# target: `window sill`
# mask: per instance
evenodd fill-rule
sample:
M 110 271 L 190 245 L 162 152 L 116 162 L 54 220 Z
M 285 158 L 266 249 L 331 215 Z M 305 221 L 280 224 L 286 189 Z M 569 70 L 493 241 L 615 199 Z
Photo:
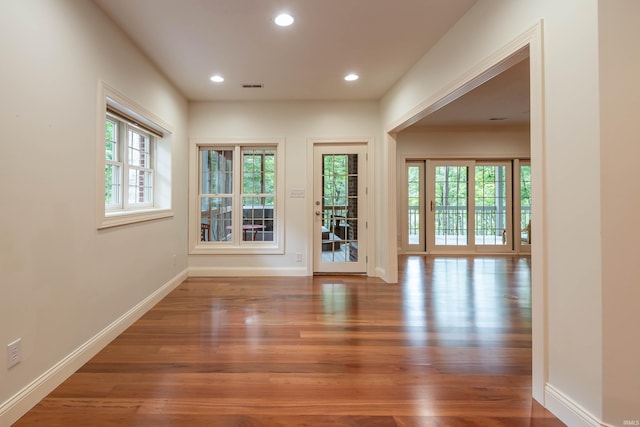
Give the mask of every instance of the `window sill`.
M 120 226 L 130 224 L 166 218 L 173 217 L 174 213 L 172 209 L 147 209 L 143 210 L 109 212 L 104 215 L 104 217 L 99 220 L 97 225 L 97 229 L 102 229 Z

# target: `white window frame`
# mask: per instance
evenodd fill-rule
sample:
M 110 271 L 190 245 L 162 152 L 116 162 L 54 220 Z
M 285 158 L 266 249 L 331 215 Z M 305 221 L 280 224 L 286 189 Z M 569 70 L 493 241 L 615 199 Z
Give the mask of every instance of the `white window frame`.
M 194 254 L 284 254 L 284 199 L 285 195 L 284 186 L 284 139 L 230 141 L 226 140 L 200 139 L 191 139 L 190 146 L 189 216 L 189 253 Z M 233 224 L 242 223 L 242 200 L 244 196 L 242 186 L 242 158 L 241 154 L 243 149 L 252 149 L 275 148 L 275 174 L 274 229 L 273 241 L 243 241 L 241 237 L 241 229 L 237 227 L 232 228 L 232 238 L 228 241 L 201 241 L 200 217 L 201 213 L 201 197 L 206 197 L 201 192 L 200 152 L 202 148 L 208 148 L 233 151 L 233 182 L 231 196 L 232 200 Z
M 171 126 L 132 100 L 103 82 L 98 83 L 98 94 L 96 152 L 96 226 L 100 229 L 170 217 L 174 215 L 172 208 L 172 132 Z M 133 130 L 150 138 L 150 155 L 151 167 L 143 170 L 151 172 L 152 194 L 149 203 L 127 203 L 128 186 L 128 169 L 134 167 L 128 165 L 127 156 L 128 147 L 127 140 L 128 130 Z M 108 163 L 120 166 L 120 197 L 117 203 L 107 205 L 105 198 L 105 167 Z M 116 121 L 119 125 L 118 158 L 114 161 L 107 160 L 105 154 L 106 118 Z M 145 128 L 163 136 L 155 136 Z M 115 111 L 115 115 L 108 113 L 107 109 Z M 126 120 L 127 116 L 133 120 Z
M 118 197 L 114 203 L 108 204 L 105 199 L 105 208 L 108 214 L 114 212 L 125 211 L 146 210 L 154 207 L 154 186 L 156 158 L 155 157 L 157 137 L 120 117 L 108 112 L 105 121 L 113 121 L 116 125 L 116 141 L 115 160 L 110 160 L 105 158 L 105 164 L 119 167 L 119 173 L 116 180 L 119 186 Z M 151 190 L 148 201 L 138 202 L 131 202 L 128 196 L 128 192 L 131 185 L 128 178 L 130 170 L 140 171 L 149 174 L 149 182 L 145 183 L 150 186 Z M 132 164 L 129 157 L 131 150 L 129 137 L 131 133 L 135 134 L 145 138 L 148 149 L 147 158 L 148 162 L 146 166 L 137 166 Z

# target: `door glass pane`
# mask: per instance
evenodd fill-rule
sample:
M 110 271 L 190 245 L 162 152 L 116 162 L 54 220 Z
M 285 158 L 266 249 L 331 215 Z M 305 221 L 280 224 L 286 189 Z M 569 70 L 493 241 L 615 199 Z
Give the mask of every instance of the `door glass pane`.
M 520 170 L 520 203 L 521 207 L 520 218 L 520 232 L 521 244 L 531 244 L 531 165 L 521 165 Z
M 323 154 L 322 159 L 322 237 L 321 242 L 322 262 L 358 262 L 358 154 Z
M 435 241 L 436 245 L 452 246 L 468 244 L 468 225 L 467 216 L 468 204 L 467 200 L 468 188 L 468 168 L 465 166 L 435 166 Z
M 506 166 L 502 165 L 486 165 L 475 167 L 475 245 L 507 245 L 507 197 Z
M 420 244 L 421 228 L 420 220 L 421 204 L 420 184 L 422 179 L 420 172 L 421 168 L 418 166 L 407 166 L 408 198 L 408 245 L 416 245 Z

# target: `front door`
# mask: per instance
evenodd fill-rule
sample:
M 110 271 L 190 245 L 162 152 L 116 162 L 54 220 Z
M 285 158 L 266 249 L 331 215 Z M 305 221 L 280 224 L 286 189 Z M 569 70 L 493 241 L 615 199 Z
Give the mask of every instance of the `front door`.
M 367 148 L 363 145 L 333 145 L 319 144 L 314 146 L 314 273 L 366 273 L 367 255 L 366 251 L 367 223 L 366 217 L 367 195 L 366 179 L 367 175 Z

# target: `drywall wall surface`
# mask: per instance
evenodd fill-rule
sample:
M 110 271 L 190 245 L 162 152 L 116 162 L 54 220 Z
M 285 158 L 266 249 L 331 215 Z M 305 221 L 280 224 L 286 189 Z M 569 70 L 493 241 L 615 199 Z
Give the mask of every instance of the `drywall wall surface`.
M 174 88 L 92 2 L 67 0 L 2 1 L 0 8 L 3 23 L 0 27 L 1 84 L 0 123 L 2 130 L 2 165 L 0 169 L 0 193 L 3 199 L 0 214 L 0 345 L 4 346 L 20 337 L 22 341 L 22 362 L 7 371 L 4 357 L 0 358 L 0 406 L 13 397 L 186 268 L 186 250 L 187 102 Z M 96 188 L 96 150 L 98 135 L 98 83 L 102 80 L 172 126 L 174 150 L 172 161 L 174 185 L 174 217 L 100 231 L 96 226 L 96 197 L 103 189 Z
M 640 341 L 637 334 L 640 329 L 640 272 L 637 246 L 640 239 L 640 188 L 638 184 L 637 162 L 640 157 L 640 122 L 638 118 L 638 105 L 640 101 L 640 51 L 637 43 L 640 38 L 640 30 L 637 24 L 640 20 L 640 2 L 633 0 L 599 1 L 601 129 L 601 160 L 602 264 L 603 342 L 603 393 L 604 421 L 611 425 L 638 425 L 640 421 Z
M 418 128 L 414 130 L 409 130 L 398 133 L 397 153 L 399 157 L 428 158 L 462 158 L 475 159 L 528 158 L 530 154 L 530 136 L 528 128 L 514 129 L 489 128 L 485 129 L 461 129 L 431 130 Z
M 256 268 L 277 269 L 285 274 L 292 269 L 305 269 L 312 261 L 312 254 L 307 251 L 311 236 L 309 226 L 312 219 L 305 214 L 313 215 L 309 207 L 313 192 L 313 183 L 308 181 L 307 171 L 313 166 L 308 164 L 309 141 L 315 139 L 331 139 L 348 141 L 359 138 L 365 141 L 369 138 L 373 139 L 376 146 L 380 144 L 379 108 L 377 102 L 194 102 L 190 104 L 189 130 L 191 139 L 246 141 L 274 138 L 285 139 L 285 253 L 274 255 L 190 255 L 189 267 L 213 271 L 220 268 L 231 269 L 251 266 Z M 304 189 L 305 198 L 292 198 L 287 196 L 292 189 Z M 302 253 L 302 262 L 295 262 L 295 253 Z M 371 188 L 371 194 L 375 196 L 375 189 Z

